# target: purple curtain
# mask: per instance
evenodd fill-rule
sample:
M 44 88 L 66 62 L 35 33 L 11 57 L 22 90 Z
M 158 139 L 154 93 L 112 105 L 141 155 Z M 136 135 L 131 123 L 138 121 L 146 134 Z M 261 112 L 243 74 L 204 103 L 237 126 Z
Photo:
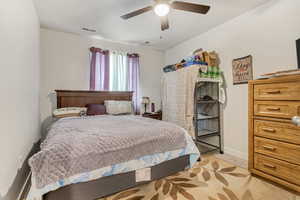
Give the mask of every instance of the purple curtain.
M 140 103 L 139 80 L 139 76 L 140 70 L 139 55 L 137 54 L 128 54 L 128 77 L 127 79 L 128 83 L 128 89 L 129 91 L 133 91 L 133 96 L 134 110 L 136 114 L 139 114 L 140 112 Z
M 91 47 L 93 48 L 90 48 L 91 55 L 90 68 L 90 90 L 105 90 L 103 91 L 109 90 L 109 51 L 105 51 L 99 48 Z

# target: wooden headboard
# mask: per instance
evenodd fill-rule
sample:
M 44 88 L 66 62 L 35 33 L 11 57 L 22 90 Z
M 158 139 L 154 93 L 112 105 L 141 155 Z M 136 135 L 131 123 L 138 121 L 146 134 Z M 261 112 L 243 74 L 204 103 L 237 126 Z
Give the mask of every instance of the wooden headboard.
M 57 108 L 72 107 L 84 107 L 88 104 L 104 104 L 105 99 L 106 100 L 115 100 L 128 101 L 132 101 L 132 96 L 133 92 L 119 92 L 99 91 L 95 91 L 73 90 L 55 90 L 57 95 Z

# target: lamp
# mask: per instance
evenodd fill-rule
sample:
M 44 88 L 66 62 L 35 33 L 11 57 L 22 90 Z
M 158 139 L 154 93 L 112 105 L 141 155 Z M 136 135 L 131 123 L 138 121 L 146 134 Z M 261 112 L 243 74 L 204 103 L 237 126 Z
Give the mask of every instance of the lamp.
M 148 103 L 149 105 L 150 103 L 150 98 L 148 97 L 142 97 L 142 104 L 144 104 L 145 108 L 145 112 L 143 113 L 146 113 Z
M 155 4 L 154 11 L 158 16 L 162 17 L 167 15 L 170 11 L 170 5 L 166 3 L 160 3 L 156 5 Z

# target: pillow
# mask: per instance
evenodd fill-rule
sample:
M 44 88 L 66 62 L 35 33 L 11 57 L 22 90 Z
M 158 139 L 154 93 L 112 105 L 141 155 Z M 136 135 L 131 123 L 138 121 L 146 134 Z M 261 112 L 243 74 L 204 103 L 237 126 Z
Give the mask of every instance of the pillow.
M 110 101 L 105 101 L 106 112 L 109 114 L 114 115 L 127 114 L 131 114 L 133 111 L 132 106 L 133 106 L 131 101 L 118 101 L 108 100 Z
M 106 114 L 106 110 L 105 105 L 101 104 L 88 104 L 87 107 L 87 113 L 85 114 L 90 115 L 102 115 Z
M 76 117 L 81 116 L 86 114 L 87 108 L 83 107 L 65 107 L 67 108 L 62 108 L 54 110 L 53 112 L 53 116 L 58 118 L 71 117 Z

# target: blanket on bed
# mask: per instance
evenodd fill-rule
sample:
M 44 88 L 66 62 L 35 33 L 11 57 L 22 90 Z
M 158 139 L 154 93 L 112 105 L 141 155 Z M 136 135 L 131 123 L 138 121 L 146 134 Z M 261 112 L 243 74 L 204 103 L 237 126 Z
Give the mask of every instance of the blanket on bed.
M 100 116 L 76 118 L 68 118 L 62 119 L 54 123 L 49 131 L 47 138 L 41 145 L 41 151 L 30 158 L 29 163 L 31 168 L 35 186 L 41 188 L 47 185 L 64 179 L 74 175 L 92 171 L 96 169 L 138 158 L 147 155 L 180 149 L 186 146 L 185 131 L 176 125 L 161 121 L 135 116 L 108 116 Z

